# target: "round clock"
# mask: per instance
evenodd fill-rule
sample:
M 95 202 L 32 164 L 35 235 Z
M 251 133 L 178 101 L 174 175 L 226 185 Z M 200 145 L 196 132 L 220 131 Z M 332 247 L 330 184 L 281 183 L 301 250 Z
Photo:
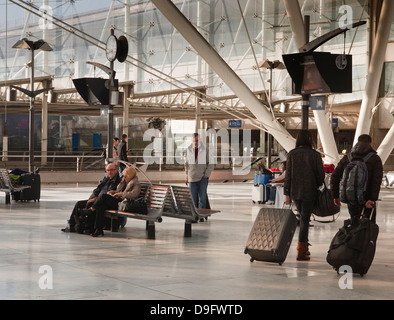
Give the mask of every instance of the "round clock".
M 109 61 L 112 62 L 117 58 L 118 45 L 118 41 L 115 35 L 110 35 L 107 40 L 106 45 L 106 56 Z
M 345 54 L 341 54 L 337 56 L 335 61 L 336 65 L 336 67 L 340 70 L 342 70 L 346 68 L 347 66 L 347 59 Z

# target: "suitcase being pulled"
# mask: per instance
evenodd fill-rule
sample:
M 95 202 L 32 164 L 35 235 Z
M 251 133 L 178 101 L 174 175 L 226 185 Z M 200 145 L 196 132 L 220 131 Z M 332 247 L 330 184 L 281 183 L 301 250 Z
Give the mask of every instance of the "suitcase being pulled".
M 250 261 L 253 262 L 254 260 L 270 262 L 276 262 L 282 265 L 286 258 L 298 223 L 296 218 L 291 209 L 269 208 L 261 208 L 252 227 L 244 252 L 245 254 L 249 254 L 251 257 Z
M 362 215 L 361 218 L 348 219 L 344 221 L 344 225 L 339 230 L 334 237 L 331 242 L 326 259 L 329 264 L 338 272 L 341 266 L 348 266 L 352 268 L 351 273 L 358 273 L 362 276 L 367 273 L 373 261 L 376 249 L 376 245 L 379 229 L 378 225 Z M 373 210 L 371 214 L 372 217 Z

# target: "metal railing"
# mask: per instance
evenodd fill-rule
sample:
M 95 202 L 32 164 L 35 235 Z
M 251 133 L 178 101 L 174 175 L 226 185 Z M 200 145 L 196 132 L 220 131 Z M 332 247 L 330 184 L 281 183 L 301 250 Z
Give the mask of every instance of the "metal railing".
M 93 170 L 102 170 L 105 165 L 105 160 L 101 151 L 85 151 L 73 152 L 49 151 L 44 154 L 37 151 L 34 155 L 34 165 L 45 171 L 73 171 L 79 172 Z M 155 170 L 159 171 L 166 170 L 184 170 L 184 162 L 179 158 L 164 156 L 146 156 L 147 155 L 134 155 L 128 156 L 129 162 L 143 164 L 150 170 Z M 27 170 L 28 168 L 29 155 L 28 151 L 9 151 L 6 153 L 0 151 L 1 161 L 1 166 L 9 169 L 16 168 Z M 220 155 L 216 157 L 215 169 L 242 169 L 255 160 L 260 156 L 252 156 L 246 160 L 242 157 L 228 157 L 225 162 Z M 264 156 L 262 160 L 266 164 Z

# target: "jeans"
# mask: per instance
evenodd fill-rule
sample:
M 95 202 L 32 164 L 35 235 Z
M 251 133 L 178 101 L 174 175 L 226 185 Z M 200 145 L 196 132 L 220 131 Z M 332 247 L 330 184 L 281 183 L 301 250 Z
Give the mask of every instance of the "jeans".
M 309 224 L 310 218 L 312 213 L 314 202 L 312 201 L 294 200 L 297 209 L 300 214 L 300 224 L 299 237 L 298 241 L 301 242 L 308 242 Z
M 364 208 L 364 214 L 366 218 L 370 218 L 371 214 L 372 208 L 365 208 L 364 205 L 355 204 L 348 204 L 348 210 L 351 218 L 358 217 L 360 217 Z M 372 222 L 376 222 L 376 206 L 375 206 L 371 219 Z
M 269 200 L 275 202 L 276 194 L 276 186 L 274 185 L 270 187 L 269 190 Z
M 201 208 L 206 208 L 207 204 L 207 196 L 208 178 L 202 178 L 202 179 L 196 182 L 189 182 L 189 188 L 196 207 Z

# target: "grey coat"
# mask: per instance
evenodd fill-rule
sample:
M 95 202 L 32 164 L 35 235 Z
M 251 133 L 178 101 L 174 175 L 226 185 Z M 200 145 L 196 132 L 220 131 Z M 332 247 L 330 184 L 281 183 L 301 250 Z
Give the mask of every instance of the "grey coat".
M 117 187 L 116 191 L 113 193 L 120 193 L 121 198 L 122 200 L 127 199 L 134 199 L 138 198 L 139 195 L 141 190 L 141 186 L 140 184 L 137 176 L 136 176 L 127 183 L 123 178 Z
M 204 177 L 209 178 L 214 168 L 213 160 L 210 153 L 209 149 L 205 147 L 205 145 L 200 143 L 198 147 L 198 155 L 196 160 L 195 157 L 195 152 L 193 144 L 189 146 L 186 151 L 186 157 L 185 166 L 186 176 L 189 182 L 195 182 L 199 181 Z
M 310 148 L 302 146 L 299 146 L 289 152 L 287 156 L 286 171 L 284 186 L 284 195 L 288 195 L 292 200 L 315 201 L 317 193 L 317 188 L 323 183 L 325 176 L 323 164 L 321 156 L 318 152 Z

